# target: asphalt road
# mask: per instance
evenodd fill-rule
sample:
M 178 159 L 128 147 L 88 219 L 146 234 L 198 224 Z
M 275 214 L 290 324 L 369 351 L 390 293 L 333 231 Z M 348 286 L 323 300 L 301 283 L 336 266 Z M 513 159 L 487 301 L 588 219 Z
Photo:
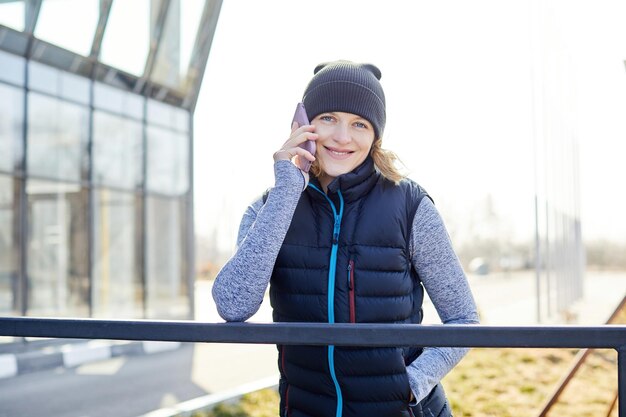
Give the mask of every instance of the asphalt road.
M 149 355 L 113 359 L 72 369 L 59 369 L 22 375 L 17 377 L 0 380 L 0 417 L 27 417 L 44 416 L 67 417 L 134 417 L 161 407 L 207 394 L 204 390 L 191 380 L 194 345 L 184 345 L 177 350 Z

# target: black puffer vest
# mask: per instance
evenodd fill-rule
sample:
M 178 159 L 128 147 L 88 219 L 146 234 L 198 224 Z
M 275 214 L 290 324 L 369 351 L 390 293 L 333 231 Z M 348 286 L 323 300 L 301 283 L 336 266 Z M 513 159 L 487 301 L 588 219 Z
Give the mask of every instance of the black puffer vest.
M 275 265 L 270 288 L 270 297 L 276 322 L 379 323 L 421 323 L 422 314 L 423 288 L 411 263 L 408 244 L 414 215 L 425 191 L 412 181 L 403 181 L 398 187 L 375 172 L 373 161 L 369 158 L 351 173 L 338 177 L 329 186 L 326 195 L 314 178 L 301 197 Z M 399 348 L 361 348 L 302 346 L 279 346 L 281 417 L 361 417 L 365 416 L 388 417 L 411 416 L 408 405 L 411 394 L 405 367 L 419 355 L 419 349 Z

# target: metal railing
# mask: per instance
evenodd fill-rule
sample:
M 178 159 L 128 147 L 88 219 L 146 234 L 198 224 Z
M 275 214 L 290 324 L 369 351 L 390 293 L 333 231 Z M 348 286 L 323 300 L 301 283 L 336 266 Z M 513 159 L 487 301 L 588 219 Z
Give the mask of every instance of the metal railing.
M 561 326 L 497 326 L 473 325 L 359 324 L 291 323 L 209 323 L 194 321 L 104 320 L 18 317 L 0 318 L 0 336 L 157 341 L 172 341 L 202 343 L 228 343 L 355 346 L 370 347 L 405 346 L 475 347 L 480 348 L 573 348 L 616 349 L 618 357 L 618 382 L 619 416 L 626 417 L 626 325 L 580 326 L 571 325 Z

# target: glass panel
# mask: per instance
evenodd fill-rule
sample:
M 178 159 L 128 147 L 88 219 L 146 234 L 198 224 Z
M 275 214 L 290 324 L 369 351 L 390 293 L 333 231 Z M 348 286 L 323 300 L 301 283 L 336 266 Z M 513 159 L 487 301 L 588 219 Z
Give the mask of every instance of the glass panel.
M 128 92 L 100 83 L 96 82 L 94 86 L 94 105 L 95 107 L 119 114 L 138 119 L 143 119 L 144 98 L 135 94 Z
M 0 175 L 0 315 L 17 314 L 16 296 L 18 293 L 18 288 L 19 280 L 17 266 L 18 243 L 15 238 L 14 233 L 14 218 L 17 214 L 14 209 L 14 183 L 11 177 L 4 175 Z
M 186 263 L 186 220 L 184 214 L 184 205 L 182 199 L 174 199 L 154 197 L 147 197 L 147 208 L 146 253 L 147 260 L 146 283 L 147 299 L 147 318 L 185 318 L 189 316 L 190 306 L 187 292 Z
M 34 61 L 30 61 L 28 67 L 29 78 L 28 79 L 29 88 L 35 90 L 48 93 L 57 96 L 59 95 L 59 70 L 53 68 Z
M 165 127 L 185 133 L 189 131 L 189 113 L 188 111 L 159 101 L 148 99 L 147 106 L 147 117 L 148 123 Z
M 154 69 L 152 75 L 152 79 L 157 82 L 178 89 L 182 89 L 185 80 L 205 1 L 201 0 L 172 0 L 169 7 L 163 34 L 160 43 Z
M 141 184 L 142 176 L 142 123 L 118 116 L 96 111 L 94 115 L 93 156 L 93 181 L 98 184 L 102 184 L 133 189 Z
M 60 179 L 77 181 L 81 179 L 81 163 L 85 153 L 85 146 L 88 135 L 88 109 L 84 107 L 34 93 L 30 93 L 28 123 L 28 144 L 27 159 L 28 169 L 31 174 Z
M 83 77 L 63 71 L 60 71 L 60 88 L 59 95 L 64 98 L 85 104 L 89 104 L 90 86 L 90 81 Z
M 25 60 L 21 57 L 0 51 L 0 68 L 2 69 L 0 72 L 0 80 L 2 80 L 20 85 L 24 85 L 24 72 Z M 0 4 L 0 16 L 1 14 L 2 7 Z
M 27 187 L 29 232 L 28 237 L 28 276 L 29 280 L 28 307 L 28 315 L 88 316 L 89 312 L 88 305 L 89 285 L 88 272 L 87 211 L 86 204 L 88 193 L 77 185 L 65 183 L 28 180 Z
M 179 195 L 184 193 L 188 190 L 189 182 L 189 139 L 187 135 L 177 133 L 156 127 L 148 127 L 147 162 L 147 187 L 149 191 L 157 192 L 172 195 Z
M 138 198 L 134 194 L 112 191 L 104 189 L 94 192 L 94 239 L 93 288 L 94 316 L 99 317 L 122 318 L 143 318 L 143 295 L 139 264 L 141 258 L 138 254 L 137 233 L 137 226 L 140 222 L 140 206 Z
M 100 59 L 104 63 L 135 75 L 143 76 L 150 43 L 150 13 L 151 9 L 149 0 L 135 0 L 131 1 L 114 1 L 112 6 L 103 40 Z
M 107 110 L 119 114 L 123 114 L 124 102 L 124 98 L 125 94 L 122 90 L 115 88 L 96 82 L 94 85 L 94 106 L 99 109 Z
M 170 105 L 154 100 L 148 99 L 147 106 L 147 119 L 148 123 L 170 128 L 172 129 L 175 128 L 175 114 L 174 112 L 176 108 Z
M 34 61 L 30 61 L 28 68 L 29 74 L 29 88 L 79 102 L 85 104 L 89 104 L 89 81 L 85 78 L 38 63 Z
M 57 45 L 81 55 L 86 56 L 90 54 L 93 39 L 99 16 L 99 0 L 43 0 L 35 30 L 35 37 Z M 68 18 L 68 11 L 71 11 L 72 18 Z
M 16 0 L 17 1 L 4 2 L 0 2 L 0 24 L 5 26 L 10 27 L 19 31 L 23 31 L 25 27 L 25 5 L 24 1 Z
M 175 128 L 179 131 L 184 132 L 189 132 L 189 126 L 190 116 L 188 111 L 181 109 L 174 109 Z
M 0 170 L 12 172 L 19 164 L 19 160 L 22 154 L 23 110 L 23 90 L 0 84 Z
M 130 117 L 133 117 L 137 119 L 143 120 L 144 116 L 144 111 L 145 101 L 144 97 L 130 93 L 126 94 L 125 110 L 125 114 Z
M 179 0 L 181 3 L 181 25 L 180 23 L 181 37 L 180 48 L 181 50 L 180 71 L 183 82 L 187 74 L 193 50 L 197 36 L 206 0 Z

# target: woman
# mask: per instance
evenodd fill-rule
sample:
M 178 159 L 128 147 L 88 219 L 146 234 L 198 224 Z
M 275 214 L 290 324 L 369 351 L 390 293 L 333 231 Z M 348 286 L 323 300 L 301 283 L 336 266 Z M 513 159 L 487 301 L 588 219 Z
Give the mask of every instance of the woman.
M 237 251 L 219 273 L 214 283 L 213 294 L 220 315 L 227 321 L 245 321 L 257 311 L 269 284 L 274 321 L 292 322 L 421 323 L 424 287 L 433 302 L 443 323 L 465 324 L 478 322 L 476 308 L 465 275 L 453 250 L 442 220 L 429 197 L 419 185 L 403 177 L 394 167 L 395 155 L 380 148 L 386 117 L 384 92 L 380 83 L 381 73 L 375 65 L 339 61 L 318 65 L 302 99 L 312 124 L 303 126 L 293 125 L 291 136 L 274 156 L 275 186 L 247 209 L 240 226 Z M 360 348 L 304 346 L 279 346 L 280 393 L 281 397 L 280 415 L 284 417 L 343 417 L 450 416 L 452 412 L 438 381 L 459 362 L 467 350 L 458 348 Z M 306 140 L 315 140 L 317 150 L 314 156 L 299 146 Z M 313 163 L 310 176 L 298 168 L 301 157 Z

